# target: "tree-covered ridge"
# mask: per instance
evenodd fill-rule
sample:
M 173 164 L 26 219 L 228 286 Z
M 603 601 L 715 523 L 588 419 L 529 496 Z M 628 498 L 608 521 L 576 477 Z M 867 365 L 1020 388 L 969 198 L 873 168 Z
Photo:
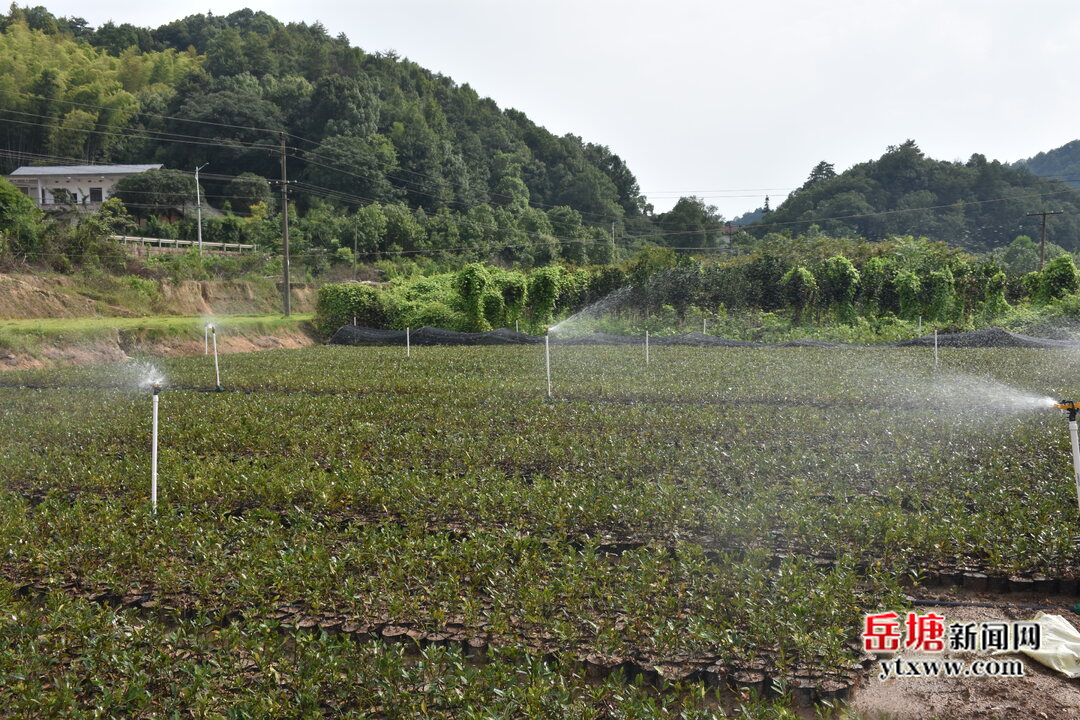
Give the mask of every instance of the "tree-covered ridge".
M 464 212 L 481 205 L 547 208 L 566 205 L 579 211 L 587 224 L 604 225 L 642 218 L 646 208 L 637 183 L 624 161 L 605 147 L 571 135 L 557 137 L 514 110 L 503 110 L 468 87 L 390 53 L 370 54 L 350 45 L 344 36 L 331 37 L 320 23 L 282 23 L 265 13 L 242 10 L 226 16 L 196 15 L 153 29 L 108 23 L 94 30 L 79 18 L 55 18 L 45 8 L 13 8 L 2 18 L 0 104 L 4 126 L 0 141 L 0 163 L 6 171 L 37 155 L 89 162 L 161 162 L 178 170 L 211 161 L 216 175 L 277 177 L 277 134 L 264 129 L 283 130 L 298 177 L 356 204 L 400 201 L 431 214 L 445 208 Z M 219 194 L 226 181 L 209 178 L 209 194 Z
M 1080 196 L 1061 181 L 1041 178 L 1022 168 L 1011 167 L 975 153 L 965 164 L 927 158 L 913 141 L 890 147 L 879 159 L 858 164 L 837 175 L 832 165 L 824 161 L 815 167 L 806 182 L 756 226 L 760 232 L 789 229 L 800 233 L 814 223 L 832 235 L 856 235 L 878 241 L 894 234 L 923 236 L 981 252 L 1006 245 L 1019 234 L 1038 234 L 1037 218 L 1027 217 L 1027 213 L 1047 209 L 1066 211 L 1048 224 L 1047 240 L 1073 251 L 1080 249 Z
M 1014 167 L 1025 167 L 1038 176 L 1060 180 L 1076 189 L 1080 189 L 1080 140 L 1074 140 L 1058 148 L 1040 153 L 1031 158 L 1014 163 Z

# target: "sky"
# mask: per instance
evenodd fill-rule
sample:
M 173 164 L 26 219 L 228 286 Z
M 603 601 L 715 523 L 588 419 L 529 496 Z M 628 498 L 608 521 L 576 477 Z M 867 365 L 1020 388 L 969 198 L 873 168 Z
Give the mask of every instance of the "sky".
M 557 135 L 569 133 L 608 147 L 625 160 L 658 212 L 668 209 L 682 195 L 703 197 L 729 219 L 761 205 L 766 194 L 775 208 L 787 192 L 802 184 L 815 164 L 824 159 L 840 170 L 880 156 L 887 148 L 913 138 L 929 157 L 965 162 L 973 153 L 1012 162 L 1080 138 L 1080 86 L 1074 81 L 1076 41 L 1080 38 L 1080 4 L 1072 0 L 753 0 L 421 0 L 269 2 L 219 1 L 211 7 L 186 0 L 158 4 L 137 0 L 101 0 L 95 3 L 40 0 L 55 15 L 84 17 L 94 27 L 109 20 L 153 27 L 202 11 L 222 15 L 244 7 L 265 11 L 283 21 L 322 22 L 332 36 L 341 33 L 367 52 L 391 50 L 494 99 L 501 108 L 516 108 Z

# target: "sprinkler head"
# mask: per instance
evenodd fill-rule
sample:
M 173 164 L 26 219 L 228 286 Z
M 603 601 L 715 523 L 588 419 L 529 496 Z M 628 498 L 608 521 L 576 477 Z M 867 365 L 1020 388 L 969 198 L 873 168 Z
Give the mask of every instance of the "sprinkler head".
M 162 380 L 154 380 L 151 384 L 151 388 L 154 395 L 158 395 L 162 387 Z
M 1078 412 L 1080 412 L 1080 401 L 1071 401 L 1063 400 L 1053 405 L 1057 408 L 1068 414 L 1068 418 L 1070 422 L 1076 421 Z

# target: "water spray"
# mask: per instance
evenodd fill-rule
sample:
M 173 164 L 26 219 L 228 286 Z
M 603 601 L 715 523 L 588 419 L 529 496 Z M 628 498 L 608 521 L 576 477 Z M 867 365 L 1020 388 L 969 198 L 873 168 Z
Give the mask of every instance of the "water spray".
M 547 399 L 552 400 L 552 385 L 551 376 L 550 353 L 550 336 L 549 334 L 550 328 L 545 328 L 545 334 L 544 338 L 545 348 L 545 358 L 547 387 Z
M 152 390 L 152 446 L 151 469 L 151 500 L 152 510 L 156 515 L 157 503 L 158 430 L 159 424 L 158 418 L 159 396 L 162 385 L 161 380 L 154 380 L 150 386 Z
M 204 325 L 204 355 L 207 355 L 209 352 L 209 334 L 210 326 L 208 323 Z
M 1077 416 L 1080 411 L 1080 401 L 1067 401 L 1063 400 L 1058 403 L 1054 403 L 1054 407 L 1058 408 L 1067 414 L 1068 420 L 1074 468 L 1074 475 L 1077 489 L 1078 507 L 1080 509 L 1080 430 L 1078 430 Z
M 216 382 L 215 391 L 220 392 L 224 391 L 220 378 L 219 362 L 216 335 L 216 328 L 214 325 L 210 325 L 209 327 L 213 342 L 213 349 L 215 373 L 215 378 Z

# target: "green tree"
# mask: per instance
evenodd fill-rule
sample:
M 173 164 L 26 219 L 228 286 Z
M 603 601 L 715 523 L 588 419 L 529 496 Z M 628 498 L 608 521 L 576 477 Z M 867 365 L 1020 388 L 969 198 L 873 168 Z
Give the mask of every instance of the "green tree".
M 808 307 L 812 307 L 816 300 L 819 289 L 816 279 L 810 270 L 802 266 L 792 267 L 783 277 L 781 283 L 786 301 L 793 311 L 793 324 L 797 325 L 801 323 L 803 311 Z
M 338 75 L 332 75 L 320 79 L 314 86 L 307 115 L 307 136 L 316 139 L 337 135 L 365 138 L 373 134 L 377 128 L 380 114 L 380 103 L 376 90 L 366 76 L 355 78 Z
M 1025 235 L 1019 235 L 1004 250 L 1001 257 L 1009 276 L 1017 277 L 1038 269 L 1038 262 L 1039 254 L 1038 245 L 1029 237 Z
M 243 173 L 229 181 L 225 188 L 226 199 L 237 212 L 244 214 L 250 213 L 253 206 L 260 204 L 270 205 L 271 199 L 271 191 L 268 181 L 263 177 L 250 173 Z
M 715 206 L 708 205 L 700 198 L 692 196 L 680 198 L 671 210 L 658 216 L 657 221 L 665 235 L 665 244 L 670 246 L 712 248 L 721 244 L 723 236 L 723 218 L 719 215 Z
M 949 268 L 932 271 L 925 276 L 923 283 L 923 292 L 925 296 L 924 306 L 930 318 L 939 321 L 945 321 L 949 319 L 955 294 L 954 277 Z
M 529 277 L 528 294 L 530 305 L 530 314 L 534 329 L 543 329 L 552 321 L 556 305 L 559 299 L 563 272 L 561 266 L 549 266 L 534 270 Z
M 195 206 L 195 183 L 194 178 L 178 171 L 163 169 L 155 169 L 123 177 L 114 185 L 113 196 L 118 199 L 137 217 L 145 218 L 151 216 L 167 214 L 173 210 L 183 212 L 186 208 Z
M 29 254 L 35 254 L 41 251 L 43 236 L 43 215 L 31 199 L 4 178 L 0 178 L 0 257 L 20 256 L 25 257 Z
M 497 282 L 502 299 L 508 321 L 521 320 L 528 298 L 528 280 L 522 273 L 515 271 L 504 271 L 498 275 Z
M 922 284 L 918 275 L 910 270 L 902 269 L 897 272 L 894 282 L 899 302 L 901 316 L 907 319 L 914 319 L 922 314 Z
M 308 154 L 310 163 L 303 173 L 309 182 L 364 201 L 391 202 L 400 195 L 388 177 L 397 169 L 397 156 L 393 145 L 385 136 L 373 135 L 366 137 L 343 135 L 335 135 L 325 139 L 314 152 Z
M 896 263 L 892 258 L 880 255 L 871 258 L 862 266 L 860 286 L 864 304 L 874 312 L 880 313 L 889 311 L 895 312 L 899 311 L 899 305 L 894 283 L 894 279 L 896 272 Z
M 486 331 L 492 329 L 485 315 L 485 297 L 487 293 L 490 278 L 484 265 L 480 263 L 471 263 L 458 272 L 454 280 L 454 287 L 458 294 L 464 312 L 468 320 L 470 331 Z
M 822 302 L 834 310 L 841 319 L 851 321 L 854 317 L 854 304 L 858 291 L 860 274 L 848 258 L 838 255 L 829 258 L 824 262 L 817 276 L 820 282 Z
M 990 321 L 1008 312 L 1009 306 L 1004 294 L 1009 280 L 1004 272 L 998 271 L 988 279 L 985 289 L 985 299 L 982 309 L 982 314 L 985 320 Z
M 1039 291 L 1039 298 L 1042 302 L 1046 302 L 1075 293 L 1080 289 L 1080 276 L 1071 255 L 1061 255 L 1048 262 L 1040 274 Z

